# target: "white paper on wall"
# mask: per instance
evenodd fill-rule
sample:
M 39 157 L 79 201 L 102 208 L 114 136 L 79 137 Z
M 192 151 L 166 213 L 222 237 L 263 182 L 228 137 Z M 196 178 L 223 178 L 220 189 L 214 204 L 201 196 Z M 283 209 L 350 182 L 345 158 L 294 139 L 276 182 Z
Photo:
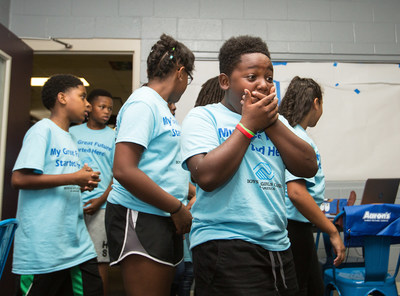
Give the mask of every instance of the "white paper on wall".
M 378 64 L 321 62 L 315 63 L 290 62 L 286 63 L 274 63 L 274 78 L 277 89 L 281 92 L 277 96 L 282 97 L 291 79 L 295 76 L 314 78 L 323 88 L 324 113 L 316 127 L 308 129 L 308 133 L 314 140 L 320 150 L 324 172 L 327 180 L 363 180 L 373 177 L 400 177 L 400 64 Z M 219 73 L 217 61 L 197 61 L 194 76 L 194 80 L 177 105 L 177 119 L 181 122 L 186 114 L 193 106 L 202 85 L 205 81 Z

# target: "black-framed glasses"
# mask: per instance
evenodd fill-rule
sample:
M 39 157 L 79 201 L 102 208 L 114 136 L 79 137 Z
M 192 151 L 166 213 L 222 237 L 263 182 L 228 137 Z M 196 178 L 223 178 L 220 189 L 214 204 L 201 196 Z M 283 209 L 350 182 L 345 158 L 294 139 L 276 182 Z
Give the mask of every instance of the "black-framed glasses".
M 187 85 L 190 85 L 193 80 L 193 78 L 191 74 L 185 69 L 186 73 L 187 71 L 188 76 L 188 80 Z

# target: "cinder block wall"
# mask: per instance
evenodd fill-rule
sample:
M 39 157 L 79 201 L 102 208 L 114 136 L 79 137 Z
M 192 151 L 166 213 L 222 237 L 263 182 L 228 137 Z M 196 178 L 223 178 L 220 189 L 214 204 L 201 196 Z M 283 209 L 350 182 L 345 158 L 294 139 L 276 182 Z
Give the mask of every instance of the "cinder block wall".
M 162 32 L 170 34 L 186 44 L 194 51 L 217 52 L 223 41 L 233 35 L 244 34 L 258 35 L 267 41 L 273 57 L 277 53 L 283 54 L 310 53 L 316 54 L 353 55 L 356 61 L 358 55 L 371 55 L 372 61 L 382 55 L 400 55 L 400 1 L 394 0 L 250 0 L 130 0 L 5 0 L 10 3 L 9 23 L 4 24 L 19 37 L 94 38 L 133 38 L 142 40 L 142 83 L 145 79 L 145 61 L 150 47 Z M 3 6 L 0 21 L 7 22 L 7 16 L 3 17 Z
M 10 0 L 1 0 L 0 3 L 0 23 L 7 27 L 9 26 L 9 20 L 10 4 Z

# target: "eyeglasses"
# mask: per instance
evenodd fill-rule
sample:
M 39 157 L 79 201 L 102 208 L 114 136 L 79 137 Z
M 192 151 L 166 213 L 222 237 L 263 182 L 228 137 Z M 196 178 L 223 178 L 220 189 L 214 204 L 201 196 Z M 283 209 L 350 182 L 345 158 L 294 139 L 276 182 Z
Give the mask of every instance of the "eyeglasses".
M 182 68 L 184 69 L 188 76 L 187 85 L 192 84 L 190 83 L 194 80 L 193 79 L 192 75 L 188 72 L 184 66 L 182 66 L 179 68 L 178 69 L 180 72 Z
M 185 69 L 186 73 L 187 71 L 188 76 L 188 80 L 187 85 L 190 85 L 193 80 L 193 78 L 191 74 Z

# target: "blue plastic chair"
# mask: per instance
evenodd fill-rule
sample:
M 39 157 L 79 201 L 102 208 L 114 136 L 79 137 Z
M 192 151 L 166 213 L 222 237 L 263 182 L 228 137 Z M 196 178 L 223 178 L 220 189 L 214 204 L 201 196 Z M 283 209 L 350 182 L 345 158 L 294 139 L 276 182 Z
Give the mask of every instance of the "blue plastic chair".
M 343 215 L 344 243 L 346 247 L 363 247 L 364 253 L 365 267 L 351 267 L 335 268 L 335 266 L 326 269 L 324 273 L 325 295 L 332 295 L 332 291 L 336 289 L 340 296 L 366 296 L 375 293 L 380 293 L 376 295 L 398 296 L 395 279 L 399 270 L 400 256 L 399 256 L 394 274 L 392 275 L 388 273 L 388 268 L 390 248 L 391 244 L 400 244 L 400 205 L 378 204 L 380 205 L 366 205 L 347 207 L 337 217 Z
M 8 219 L 1 221 L 0 222 L 0 278 L 1 278 L 7 259 L 9 251 L 11 247 L 14 236 L 15 231 L 18 226 L 18 220 L 14 218 L 10 219 Z

